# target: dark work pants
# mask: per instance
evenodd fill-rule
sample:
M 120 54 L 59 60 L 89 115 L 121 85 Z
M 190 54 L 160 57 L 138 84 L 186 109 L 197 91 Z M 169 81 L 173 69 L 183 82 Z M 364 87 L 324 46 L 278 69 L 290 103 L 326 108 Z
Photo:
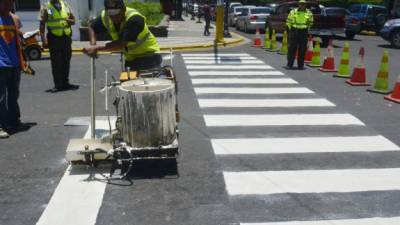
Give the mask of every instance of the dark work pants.
M 131 71 L 135 70 L 137 71 L 142 70 L 146 70 L 155 68 L 159 68 L 161 67 L 162 59 L 161 55 L 156 53 L 137 58 L 132 61 L 126 61 L 125 66 L 125 67 L 129 67 Z
M 70 62 L 72 54 L 72 46 L 71 48 L 72 41 L 70 37 L 66 36 L 56 37 L 52 35 L 48 35 L 48 40 L 50 55 L 52 71 L 53 79 L 55 88 L 61 89 L 69 85 L 69 80 Z
M 205 20 L 204 35 L 206 36 L 210 35 L 209 29 L 210 27 L 210 20 L 209 16 L 208 19 L 206 16 Z
M 299 68 L 302 68 L 304 65 L 304 60 L 307 47 L 307 43 L 308 29 L 296 29 L 292 28 L 289 32 L 288 50 L 287 61 L 287 66 L 292 67 L 294 63 L 294 60 L 296 56 L 296 51 L 298 48 L 298 56 L 297 63 Z
M 17 125 L 20 121 L 20 111 L 18 103 L 19 93 L 19 87 L 21 76 L 19 68 L 13 67 L 1 67 L 0 70 L 0 128 L 4 128 L 7 126 L 12 126 Z

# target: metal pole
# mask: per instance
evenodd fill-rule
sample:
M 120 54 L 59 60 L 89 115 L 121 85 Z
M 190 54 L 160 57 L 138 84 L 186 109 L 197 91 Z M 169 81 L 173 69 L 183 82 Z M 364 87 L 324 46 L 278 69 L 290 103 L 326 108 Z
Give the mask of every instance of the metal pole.
M 95 66 L 95 57 L 91 57 L 91 139 L 95 139 L 95 129 L 96 131 L 95 122 L 95 73 L 96 75 Z
M 224 37 L 230 38 L 231 37 L 232 37 L 229 31 L 228 16 L 229 10 L 230 0 L 225 0 L 225 4 L 224 21 Z

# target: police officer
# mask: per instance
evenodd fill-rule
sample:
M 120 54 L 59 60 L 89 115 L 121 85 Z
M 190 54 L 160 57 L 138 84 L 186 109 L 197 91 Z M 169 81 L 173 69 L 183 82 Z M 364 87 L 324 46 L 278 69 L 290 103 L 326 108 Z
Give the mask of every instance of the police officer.
M 143 70 L 160 67 L 162 62 L 162 57 L 158 53 L 160 49 L 155 37 L 150 31 L 145 21 L 145 17 L 136 10 L 132 8 L 126 7 L 123 0 L 105 0 L 104 2 L 105 10 L 102 11 L 101 16 L 94 20 L 89 28 L 89 34 L 91 46 L 84 49 L 84 52 L 90 56 L 96 56 L 97 51 L 117 51 L 122 50 L 126 61 L 125 66 L 130 68 L 132 70 Z M 112 40 L 104 45 L 96 45 L 96 33 L 107 33 L 111 36 Z
M 286 68 L 292 70 L 296 52 L 298 48 L 298 59 L 297 61 L 298 65 L 298 69 L 304 69 L 304 62 L 305 54 L 307 46 L 307 38 L 309 29 L 313 26 L 313 15 L 311 11 L 306 8 L 306 0 L 299 0 L 299 7 L 291 10 L 288 16 L 286 24 L 287 24 L 287 28 L 289 32 L 289 45 L 287 59 L 287 64 Z
M 51 0 L 42 7 L 40 14 L 40 32 L 43 45 L 43 48 L 49 48 L 52 70 L 54 84 L 54 88 L 47 91 L 52 93 L 65 90 L 77 89 L 78 86 L 69 83 L 69 78 L 70 62 L 72 54 L 72 50 L 71 46 L 72 42 L 71 35 L 72 37 L 72 31 L 71 26 L 75 24 L 75 18 L 69 5 L 62 0 Z M 45 37 L 45 29 L 46 25 L 48 30 L 47 39 Z

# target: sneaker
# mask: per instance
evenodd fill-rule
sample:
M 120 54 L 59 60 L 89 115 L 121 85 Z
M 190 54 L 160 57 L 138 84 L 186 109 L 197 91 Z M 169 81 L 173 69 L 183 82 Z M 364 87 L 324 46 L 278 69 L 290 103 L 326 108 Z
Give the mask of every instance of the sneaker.
M 3 139 L 11 137 L 10 136 L 6 131 L 1 128 L 0 129 L 0 139 Z
M 64 90 L 60 89 L 62 88 L 57 88 L 56 87 L 46 90 L 47 93 L 56 93 Z

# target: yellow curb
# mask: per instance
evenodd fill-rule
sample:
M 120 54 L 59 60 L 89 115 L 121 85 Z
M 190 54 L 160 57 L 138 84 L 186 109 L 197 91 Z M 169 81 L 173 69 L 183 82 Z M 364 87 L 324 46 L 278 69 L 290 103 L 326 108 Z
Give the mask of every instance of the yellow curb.
M 378 34 L 377 33 L 373 31 L 361 31 L 360 33 L 364 35 L 370 36 L 374 36 Z
M 176 46 L 165 46 L 160 48 L 161 51 L 169 52 L 172 48 L 172 51 L 194 51 L 198 50 L 205 49 L 213 48 L 215 44 L 213 43 L 215 42 L 203 42 L 205 43 L 188 45 Z M 218 46 L 228 47 L 236 46 L 238 45 L 245 40 L 245 38 L 237 33 L 231 32 L 236 38 L 232 40 L 217 43 Z M 82 49 L 83 48 L 73 48 L 72 51 L 75 54 L 83 54 Z M 109 54 L 113 53 L 115 52 L 106 51 L 102 51 L 98 53 L 102 55 Z M 46 49 L 42 52 L 46 55 L 50 52 Z

